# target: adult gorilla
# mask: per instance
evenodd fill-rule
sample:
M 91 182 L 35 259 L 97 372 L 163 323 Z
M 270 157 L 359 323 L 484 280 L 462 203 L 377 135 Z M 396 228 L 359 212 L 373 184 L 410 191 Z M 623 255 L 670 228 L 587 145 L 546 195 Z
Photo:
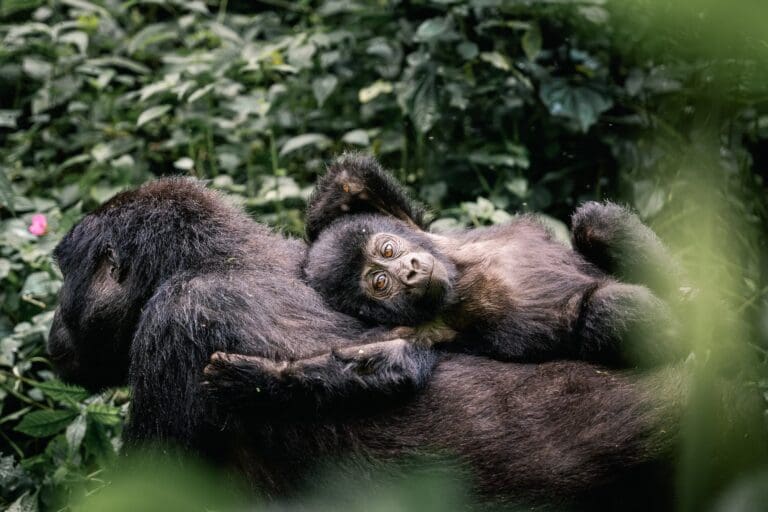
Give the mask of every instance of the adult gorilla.
M 381 462 L 427 453 L 450 453 L 471 472 L 476 493 L 490 498 L 529 503 L 541 501 L 595 503 L 617 489 L 634 490 L 632 477 L 668 456 L 677 427 L 682 388 L 674 372 L 664 371 L 645 377 L 632 377 L 578 362 L 562 362 L 532 366 L 508 364 L 465 355 L 438 354 L 437 368 L 428 382 L 419 382 L 420 366 L 435 364 L 431 350 L 405 358 L 412 367 L 392 374 L 358 358 L 371 331 L 356 320 L 329 309 L 299 277 L 304 243 L 275 234 L 195 181 L 166 178 L 119 195 L 83 219 L 62 241 L 54 252 L 65 278 L 49 341 L 49 354 L 64 378 L 94 389 L 129 383 L 133 396 L 125 437 L 129 446 L 146 443 L 173 444 L 238 467 L 259 490 L 275 497 L 287 494 L 308 479 L 315 463 L 342 458 L 363 474 Z M 206 406 L 206 395 L 199 390 L 202 370 L 215 350 L 250 355 L 280 362 L 302 359 L 308 368 L 317 360 L 337 362 L 332 373 L 319 374 L 310 386 L 328 399 L 317 407 L 303 410 L 299 392 L 292 407 L 269 408 L 269 400 L 241 402 L 221 416 Z M 646 507 L 658 495 L 658 490 L 624 497 Z M 400 342 L 387 356 L 421 349 Z M 252 385 L 247 396 L 277 392 Z M 354 392 L 345 388 L 354 373 Z M 233 386 L 231 397 L 241 396 Z

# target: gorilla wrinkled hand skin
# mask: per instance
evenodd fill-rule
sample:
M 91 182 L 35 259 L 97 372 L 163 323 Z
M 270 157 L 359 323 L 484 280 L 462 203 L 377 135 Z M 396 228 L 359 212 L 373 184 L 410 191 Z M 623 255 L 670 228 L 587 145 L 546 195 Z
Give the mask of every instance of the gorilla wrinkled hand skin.
M 321 297 L 302 281 L 300 268 L 306 248 L 302 242 L 275 234 L 194 181 L 166 178 L 119 195 L 85 218 L 68 233 L 54 252 L 65 278 L 49 339 L 49 354 L 64 379 L 95 389 L 128 383 L 133 393 L 125 436 L 127 448 L 145 444 L 182 447 L 241 470 L 257 490 L 271 496 L 285 496 L 307 482 L 317 464 L 342 459 L 355 474 L 367 474 L 382 464 L 433 453 L 448 454 L 471 474 L 476 495 L 519 503 L 604 504 L 614 490 L 628 501 L 648 506 L 660 493 L 647 491 L 654 484 L 637 476 L 669 456 L 676 433 L 683 391 L 676 372 L 665 369 L 644 377 L 607 372 L 580 361 L 535 365 L 506 364 L 469 355 L 438 353 L 398 339 L 374 343 L 380 332 L 326 306 Z M 208 391 L 201 389 L 202 372 L 208 361 Z M 219 350 L 238 355 L 211 356 Z
M 308 236 L 313 240 L 305 266 L 306 279 L 334 308 L 373 323 L 417 328 L 396 330 L 395 335 L 426 344 L 457 339 L 467 351 L 522 363 L 567 358 L 619 365 L 637 361 L 657 363 L 676 354 L 668 305 L 643 284 L 622 282 L 585 258 L 584 254 L 610 271 L 610 261 L 621 261 L 624 248 L 635 268 L 666 252 L 658 237 L 631 212 L 612 204 L 587 203 L 574 213 L 574 236 L 577 251 L 554 239 L 547 228 L 533 216 L 523 216 L 496 226 L 439 234 L 423 230 L 422 209 L 372 158 L 350 154 L 337 160 L 320 182 L 308 206 Z

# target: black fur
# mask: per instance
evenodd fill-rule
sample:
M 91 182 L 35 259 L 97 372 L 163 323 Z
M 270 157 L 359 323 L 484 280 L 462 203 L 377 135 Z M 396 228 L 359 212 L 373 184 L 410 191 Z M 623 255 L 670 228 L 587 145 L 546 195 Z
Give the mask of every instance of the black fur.
M 410 201 L 402 201 L 403 188 L 394 178 L 384 171 L 376 160 L 358 153 L 349 152 L 344 154 L 333 161 L 325 175 L 319 178 L 308 206 L 306 217 L 306 237 L 311 241 L 315 240 L 319 233 L 340 216 L 356 213 L 385 213 L 406 222 L 413 223 L 416 227 L 425 228 L 425 209 L 417 203 Z
M 55 252 L 65 279 L 49 342 L 51 358 L 66 379 L 94 388 L 129 383 L 133 394 L 125 436 L 128 448 L 147 443 L 181 446 L 239 468 L 260 491 L 272 496 L 285 496 L 313 476 L 313 469 L 328 460 L 344 460 L 352 474 L 366 475 L 384 462 L 434 453 L 449 454 L 473 475 L 473 489 L 482 497 L 519 503 L 599 503 L 616 488 L 643 507 L 655 501 L 644 480 L 634 480 L 649 464 L 664 461 L 672 448 L 683 390 L 674 371 L 640 378 L 604 371 L 584 363 L 554 363 L 537 366 L 507 364 L 462 354 L 445 355 L 403 342 L 368 343 L 381 334 L 326 306 L 319 295 L 302 281 L 300 271 L 305 245 L 269 231 L 196 182 L 167 178 L 121 194 L 84 219 L 64 239 Z M 208 391 L 201 390 L 202 370 L 216 350 L 244 356 L 215 356 L 207 370 Z M 440 360 L 427 380 L 436 357 Z
M 640 361 L 658 363 L 678 352 L 669 335 L 672 324 L 667 304 L 643 285 L 621 283 L 605 271 L 618 269 L 623 249 L 633 251 L 623 269 L 638 268 L 650 258 L 652 267 L 662 267 L 662 258 L 672 261 L 657 237 L 632 214 L 614 205 L 589 203 L 575 212 L 574 219 L 576 245 L 603 268 L 589 262 L 583 255 L 554 240 L 547 229 L 532 217 L 522 216 L 506 224 L 439 235 L 420 230 L 416 221 L 408 223 L 380 208 L 381 214 L 353 214 L 340 217 L 315 236 L 305 264 L 305 275 L 310 285 L 321 293 L 333 307 L 371 322 L 417 327 L 416 338 L 422 322 L 439 320 L 451 329 L 447 331 L 450 341 L 457 336 L 467 350 L 506 360 L 529 362 L 563 358 L 577 358 L 612 364 Z M 384 270 L 392 281 L 399 279 L 387 265 L 402 269 L 400 257 L 409 258 L 416 252 L 432 254 L 448 275 L 444 294 L 425 303 L 422 295 L 410 293 L 418 287 L 403 286 L 401 292 L 386 298 L 375 297 L 363 276 L 369 267 L 374 272 Z M 380 166 L 359 157 L 353 160 L 343 159 L 334 166 L 335 173 L 371 192 L 365 181 L 376 175 L 375 181 L 386 181 L 391 185 L 386 197 L 366 196 L 372 204 L 385 204 L 394 213 L 420 209 Z M 396 258 L 371 260 L 369 242 L 384 232 L 406 241 L 413 250 L 400 251 Z M 338 200 L 326 201 L 326 195 L 336 195 L 326 187 L 318 190 L 308 209 L 320 218 L 324 204 L 334 203 L 330 218 L 337 217 Z M 648 251 L 644 253 L 642 241 L 648 241 Z

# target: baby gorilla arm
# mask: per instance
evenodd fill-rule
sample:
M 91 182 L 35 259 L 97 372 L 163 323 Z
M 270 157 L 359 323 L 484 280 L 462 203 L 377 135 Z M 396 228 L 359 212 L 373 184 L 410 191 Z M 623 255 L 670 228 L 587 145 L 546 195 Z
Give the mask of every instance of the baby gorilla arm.
M 426 227 L 423 206 L 409 197 L 405 189 L 388 173 L 384 170 L 374 158 L 355 153 L 345 153 L 331 164 L 326 174 L 319 179 L 308 204 L 306 223 L 306 232 L 310 241 L 316 239 L 319 233 L 339 217 L 354 213 L 378 213 L 396 218 L 421 229 Z
M 435 363 L 435 355 L 430 349 L 399 339 L 345 347 L 313 357 L 286 362 L 279 362 L 261 357 L 215 352 L 204 372 L 203 390 L 213 399 L 211 403 L 222 404 L 225 410 L 240 409 L 275 409 L 276 413 L 298 410 L 306 411 L 329 410 L 348 407 L 352 404 L 363 405 L 372 398 L 384 399 L 414 392 L 428 381 Z

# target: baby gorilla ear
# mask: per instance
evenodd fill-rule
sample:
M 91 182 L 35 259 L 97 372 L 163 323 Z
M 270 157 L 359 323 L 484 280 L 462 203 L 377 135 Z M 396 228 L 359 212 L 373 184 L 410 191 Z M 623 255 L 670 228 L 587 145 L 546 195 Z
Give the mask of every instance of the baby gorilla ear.
M 357 153 L 346 153 L 339 157 L 330 165 L 326 174 L 319 178 L 315 189 L 309 201 L 306 218 L 306 233 L 309 240 L 314 241 L 321 231 L 341 216 L 357 213 L 376 213 L 396 218 L 414 227 L 422 230 L 426 228 L 424 207 L 409 197 L 403 186 L 399 184 L 391 174 L 384 170 L 374 158 Z

